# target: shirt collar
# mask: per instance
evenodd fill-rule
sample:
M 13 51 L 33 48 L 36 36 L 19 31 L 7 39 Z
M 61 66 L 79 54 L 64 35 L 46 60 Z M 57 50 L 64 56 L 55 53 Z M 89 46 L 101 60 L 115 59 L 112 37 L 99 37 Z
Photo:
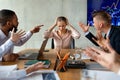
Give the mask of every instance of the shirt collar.
M 110 33 L 111 29 L 111 27 L 110 27 L 106 35 L 106 37 L 108 37 Z

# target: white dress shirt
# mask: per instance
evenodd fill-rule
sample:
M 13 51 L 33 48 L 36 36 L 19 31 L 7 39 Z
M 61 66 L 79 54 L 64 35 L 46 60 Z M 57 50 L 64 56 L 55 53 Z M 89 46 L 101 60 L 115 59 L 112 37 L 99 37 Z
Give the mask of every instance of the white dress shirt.
M 33 34 L 29 31 L 23 36 L 21 38 L 18 42 L 14 43 L 10 40 L 11 31 L 7 37 L 2 31 L 1 29 L 0 31 L 0 62 L 2 60 L 2 56 L 9 53 L 13 53 L 14 46 L 20 46 L 24 44 L 25 42 L 29 40 L 32 35 Z
M 0 62 L 2 60 L 2 56 L 9 53 L 13 53 L 14 46 L 20 46 L 24 44 L 27 40 L 29 40 L 32 35 L 32 33 L 30 31 L 28 32 L 23 36 L 21 38 L 18 42 L 14 43 L 9 39 L 11 34 L 10 32 L 9 35 L 10 36 L 6 36 L 2 31 L 1 29 L 0 32 Z M 5 72 L 7 71 L 1 72 L 0 73 L 0 80 L 17 80 L 26 76 L 26 71 L 24 70 L 14 70 L 16 71 Z
M 13 70 L 15 71 L 5 72 L 7 71 L 1 72 L 0 73 L 0 80 L 17 80 L 22 78 L 26 76 L 26 71 L 24 70 Z
M 120 68 L 117 74 L 120 75 Z

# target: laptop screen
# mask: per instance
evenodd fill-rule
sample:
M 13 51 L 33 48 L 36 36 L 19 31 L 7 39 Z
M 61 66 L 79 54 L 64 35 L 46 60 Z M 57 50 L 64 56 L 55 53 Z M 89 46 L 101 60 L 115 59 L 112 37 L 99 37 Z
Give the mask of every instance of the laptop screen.
M 38 52 L 39 53 L 35 53 L 31 51 L 29 51 L 29 52 L 22 55 L 20 55 L 19 59 L 24 59 L 33 60 L 37 59 L 38 61 L 42 56 L 44 51 L 48 40 L 48 38 L 46 39 L 44 39 L 40 48 Z
M 38 61 L 41 56 L 42 56 L 46 46 L 48 39 L 49 38 L 45 39 L 44 39 L 40 48 L 39 53 L 37 57 L 37 59 Z

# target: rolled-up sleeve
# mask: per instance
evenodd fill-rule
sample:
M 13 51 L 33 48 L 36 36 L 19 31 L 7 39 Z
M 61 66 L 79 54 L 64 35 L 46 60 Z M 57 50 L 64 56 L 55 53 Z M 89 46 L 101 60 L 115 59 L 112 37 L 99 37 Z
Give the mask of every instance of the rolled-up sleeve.
M 72 33 L 72 37 L 78 39 L 80 38 L 80 35 L 79 30 L 78 32 L 75 28 L 71 28 Z
M 21 46 L 22 45 L 31 38 L 32 34 L 29 30 L 24 36 L 22 36 L 20 40 L 15 43 L 16 46 Z
M 3 55 L 8 52 L 9 49 L 14 46 L 13 40 L 12 42 L 9 38 L 4 44 L 0 46 L 0 62 L 1 60 Z
M 46 30 L 44 33 L 44 38 L 47 39 L 45 38 L 49 38 L 53 37 L 53 32 Z

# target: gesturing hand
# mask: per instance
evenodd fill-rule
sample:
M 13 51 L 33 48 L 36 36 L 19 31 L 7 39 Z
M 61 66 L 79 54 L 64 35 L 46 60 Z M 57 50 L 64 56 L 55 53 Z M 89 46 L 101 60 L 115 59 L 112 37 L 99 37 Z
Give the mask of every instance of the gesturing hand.
M 94 41 L 98 44 L 99 44 L 99 45 L 103 50 L 108 51 L 107 46 L 106 48 L 106 43 L 110 42 L 109 41 L 109 38 L 108 37 L 105 39 L 100 31 L 97 31 L 97 40 L 93 38 Z
M 45 25 L 41 25 L 34 27 L 31 31 L 31 33 L 36 33 L 40 31 L 38 30 L 40 30 L 42 26 L 43 26 Z
M 15 34 L 14 29 L 13 27 L 13 30 L 12 30 L 10 39 L 14 42 L 17 42 L 20 38 L 26 34 L 25 31 L 21 30 L 16 32 Z
M 97 62 L 103 66 L 115 72 L 119 72 L 118 71 L 120 67 L 120 56 L 110 45 L 110 43 L 106 42 L 103 43 L 107 45 L 105 45 L 106 47 L 109 51 L 110 52 L 106 52 L 101 49 L 93 48 L 95 47 L 86 48 L 84 52 L 86 54 L 96 61 Z
M 32 65 L 27 68 L 26 69 L 26 73 L 28 74 L 35 71 L 40 70 L 42 68 L 44 68 L 44 62 L 39 62 L 37 63 Z
M 89 29 L 89 23 L 88 25 L 82 24 L 84 23 L 79 22 L 79 25 L 83 31 L 83 32 L 87 32 Z
M 17 54 L 11 53 L 13 54 L 8 53 L 10 54 L 7 54 L 2 57 L 2 61 L 4 62 L 8 61 L 6 62 L 15 61 L 18 59 L 19 55 Z

